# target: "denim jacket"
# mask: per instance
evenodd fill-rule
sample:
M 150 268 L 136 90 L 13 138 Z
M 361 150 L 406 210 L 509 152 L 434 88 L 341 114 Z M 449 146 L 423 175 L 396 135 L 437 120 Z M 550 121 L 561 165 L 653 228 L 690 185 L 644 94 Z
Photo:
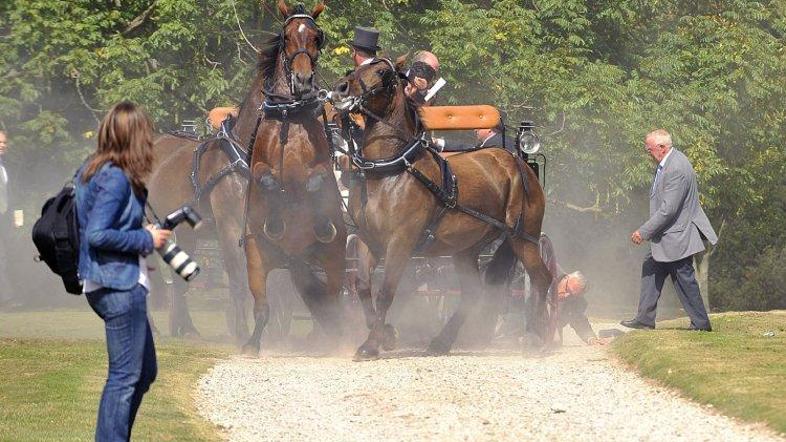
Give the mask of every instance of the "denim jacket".
M 78 271 L 80 279 L 91 281 L 103 287 L 121 291 L 130 290 L 137 284 L 140 275 L 139 256 L 149 255 L 154 249 L 152 235 L 142 227 L 146 197 L 139 197 L 133 192 L 131 184 L 122 169 L 111 163 L 106 163 L 86 184 L 81 180 L 85 165 L 78 171 L 76 179 L 76 198 L 80 240 L 79 263 Z

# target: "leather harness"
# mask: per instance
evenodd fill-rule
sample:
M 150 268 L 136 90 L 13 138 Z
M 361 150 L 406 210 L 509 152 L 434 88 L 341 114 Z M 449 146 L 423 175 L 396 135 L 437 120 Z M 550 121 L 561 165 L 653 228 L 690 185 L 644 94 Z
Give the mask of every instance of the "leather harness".
M 355 167 L 360 170 L 362 178 L 365 174 L 394 175 L 406 171 L 431 192 L 440 204 L 432 215 L 415 250 L 422 251 L 429 247 L 436 239 L 436 231 L 448 210 L 455 210 L 473 217 L 496 228 L 509 238 L 521 238 L 538 245 L 540 240 L 524 231 L 523 214 L 520 214 L 514 226 L 509 226 L 504 222 L 471 208 L 458 204 L 459 189 L 457 180 L 447 159 L 443 158 L 425 137 L 424 132 L 421 132 L 409 142 L 394 157 L 378 160 L 369 160 L 363 157 L 361 148 L 351 152 L 352 161 Z M 370 89 L 360 80 L 363 93 L 360 97 L 351 97 L 352 105 L 344 107 L 344 112 L 358 112 L 409 136 L 400 128 L 391 125 L 366 108 L 365 104 L 370 96 L 387 90 L 401 79 L 401 74 L 391 76 L 389 82 Z M 439 165 L 442 182 L 440 186 L 412 165 L 413 161 L 425 149 Z M 502 149 L 514 157 L 526 194 L 530 194 L 530 188 L 523 162 L 515 153 Z M 365 207 L 367 199 L 364 179 L 361 201 Z M 385 62 L 395 73 L 395 68 L 389 60 L 381 59 L 379 63 Z

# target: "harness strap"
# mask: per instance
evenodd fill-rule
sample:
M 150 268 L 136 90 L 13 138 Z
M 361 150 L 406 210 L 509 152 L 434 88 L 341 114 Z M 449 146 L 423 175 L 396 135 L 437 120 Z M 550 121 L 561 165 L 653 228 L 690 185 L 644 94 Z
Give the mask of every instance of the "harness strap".
M 226 122 L 222 122 L 221 129 L 219 133 L 214 137 L 203 142 L 195 148 L 192 163 L 192 171 L 190 177 L 192 186 L 194 190 L 194 204 L 199 205 L 202 197 L 211 193 L 213 189 L 218 183 L 222 179 L 233 172 L 238 171 L 246 177 L 250 177 L 248 153 L 232 138 L 227 129 Z M 199 174 L 201 166 L 201 159 L 208 149 L 209 145 L 212 141 L 217 141 L 221 150 L 230 162 L 226 165 L 215 174 L 208 178 L 207 182 L 203 185 L 199 183 Z
M 495 218 L 470 208 L 457 204 L 458 186 L 455 180 L 444 181 L 447 173 L 452 176 L 447 160 L 438 156 L 438 160 L 447 164 L 441 167 L 444 182 L 451 183 L 450 188 L 441 188 L 420 171 L 411 166 L 407 168 L 407 172 L 423 184 L 437 199 L 440 203 L 441 207 L 432 218 L 424 232 L 424 236 L 418 246 L 418 250 L 424 250 L 434 241 L 437 228 L 447 210 L 454 209 L 473 217 L 502 231 L 507 237 L 524 239 L 535 244 L 539 244 L 539 239 L 525 232 L 523 228 L 523 217 L 519 216 L 515 226 L 511 227 Z
M 195 201 L 198 203 L 203 196 L 210 194 L 215 186 L 225 177 L 237 172 L 246 179 L 250 179 L 251 174 L 247 164 L 242 160 L 238 160 L 226 165 L 216 173 L 210 177 L 204 185 L 199 189 L 195 191 Z
M 357 168 L 363 171 L 368 171 L 379 174 L 394 173 L 398 173 L 409 168 L 410 164 L 415 158 L 423 147 L 423 139 L 419 137 L 410 142 L 397 156 L 391 158 L 380 160 L 367 160 L 362 157 L 358 151 L 355 151 L 352 157 L 353 162 Z
M 424 174 L 414 167 L 409 167 L 407 170 L 408 173 L 417 179 L 439 200 L 442 205 L 452 208 L 456 205 L 457 194 L 455 180 L 449 189 L 445 187 L 441 187 L 432 181 Z M 447 172 L 451 172 L 449 168 Z
M 241 237 L 238 242 L 238 247 L 243 247 L 248 236 L 247 229 L 248 212 L 250 195 L 251 181 L 249 178 L 249 184 L 246 188 L 245 193 L 245 199 L 243 215 L 243 225 Z M 247 151 L 248 152 L 249 164 L 253 159 L 253 153 L 259 128 L 263 119 L 263 114 L 259 113 L 254 129 L 250 138 Z

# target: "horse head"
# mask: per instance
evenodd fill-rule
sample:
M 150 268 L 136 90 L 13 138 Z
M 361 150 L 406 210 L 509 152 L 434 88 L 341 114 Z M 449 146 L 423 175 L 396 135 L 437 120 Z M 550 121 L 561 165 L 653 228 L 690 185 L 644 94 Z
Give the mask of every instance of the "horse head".
M 398 59 L 396 64 L 385 58 L 380 58 L 366 65 L 360 66 L 337 83 L 332 94 L 333 100 L 337 109 L 341 111 L 356 111 L 361 107 L 383 118 L 391 109 L 391 105 L 401 84 L 402 75 L 400 73 L 406 61 L 405 56 Z
M 317 61 L 325 42 L 325 35 L 315 22 L 325 8 L 324 2 L 318 3 L 310 13 L 306 12 L 305 8 L 302 4 L 292 7 L 288 6 L 284 0 L 279 0 L 278 8 L 285 20 L 282 30 L 278 38 L 281 55 L 280 61 L 284 63 L 284 70 L 290 87 L 290 91 L 295 97 L 300 98 L 315 91 L 315 73 Z

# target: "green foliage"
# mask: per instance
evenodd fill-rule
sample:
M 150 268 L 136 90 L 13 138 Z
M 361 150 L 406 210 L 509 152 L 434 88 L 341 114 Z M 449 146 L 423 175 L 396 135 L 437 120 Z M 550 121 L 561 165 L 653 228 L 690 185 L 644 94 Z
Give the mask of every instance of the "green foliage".
M 442 59 L 442 74 L 450 83 L 439 99 L 444 103 L 492 103 L 507 111 L 509 125 L 528 117 L 541 124 L 549 155 L 549 199 L 581 206 L 594 206 L 596 217 L 586 221 L 597 225 L 629 213 L 639 214 L 652 178 L 652 166 L 641 148 L 646 131 L 661 127 L 669 129 L 698 171 L 704 203 L 717 227 L 724 220 L 728 227 L 713 267 L 715 282 L 742 282 L 744 268 L 756 265 L 761 246 L 786 246 L 786 236 L 777 229 L 783 218 L 769 207 L 782 182 L 785 138 L 786 60 L 784 53 L 786 6 L 783 0 L 754 1 L 612 0 L 465 1 L 461 0 L 395 1 L 349 0 L 329 3 L 319 21 L 329 40 L 320 62 L 321 83 L 329 86 L 350 67 L 348 44 L 355 25 L 373 25 L 381 29 L 384 52 L 391 56 L 430 48 Z M 52 187 L 34 182 L 36 175 L 63 178 L 93 145 L 90 137 L 103 110 L 119 100 L 130 99 L 144 104 L 161 129 L 174 128 L 183 119 L 199 119 L 212 107 L 242 101 L 256 57 L 240 30 L 257 49 L 281 23 L 274 0 L 111 0 L 13 0 L 0 3 L 0 125 L 11 131 L 12 162 L 34 164 L 27 187 L 34 195 Z M 552 210 L 567 210 L 562 203 Z

